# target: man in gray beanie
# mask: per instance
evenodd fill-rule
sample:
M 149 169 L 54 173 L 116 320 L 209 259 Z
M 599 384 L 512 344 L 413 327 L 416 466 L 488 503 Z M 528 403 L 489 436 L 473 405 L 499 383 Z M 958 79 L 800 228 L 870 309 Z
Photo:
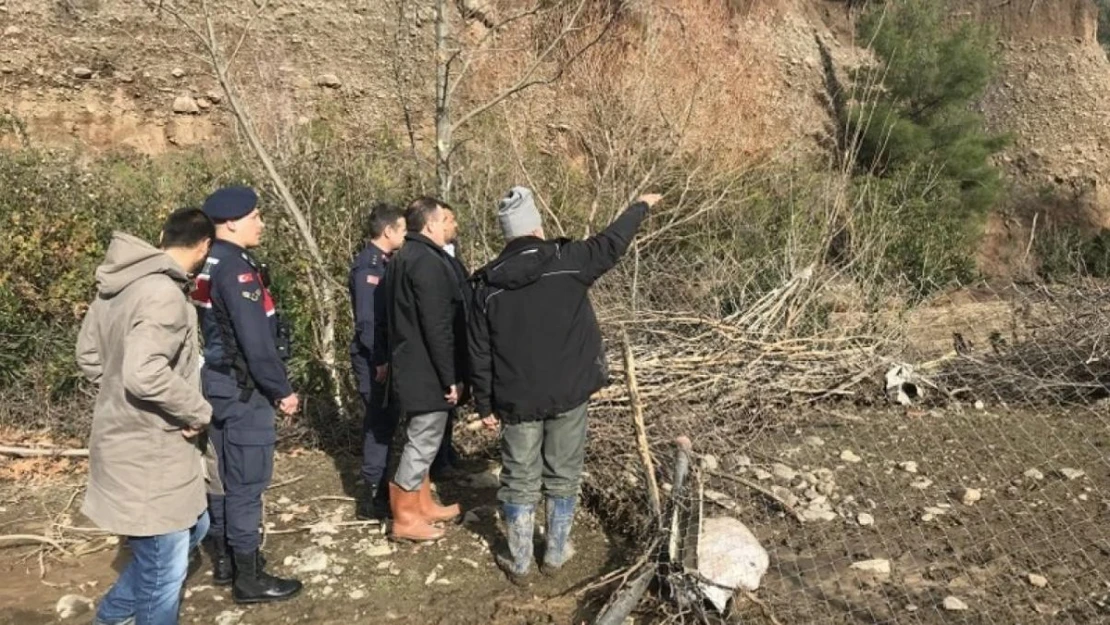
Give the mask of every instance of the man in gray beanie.
M 502 422 L 501 454 L 502 458 L 501 487 L 498 494 L 506 524 L 509 554 L 496 556 L 498 564 L 512 582 L 525 585 L 533 556 L 533 535 L 536 507 L 545 496 L 546 546 L 540 571 L 553 576 L 574 553 L 569 540 L 585 453 L 587 404 L 589 397 L 609 381 L 599 326 L 588 296 L 588 288 L 621 259 L 659 195 L 644 195 L 603 231 L 581 242 L 567 239 L 545 240 L 541 218 L 529 189 L 515 186 L 498 204 L 498 218 L 507 244 L 499 257 L 473 275 L 474 299 L 468 334 L 473 391 L 478 413 L 490 429 Z
M 536 207 L 531 189 L 521 186 L 517 186 L 512 188 L 504 198 L 499 201 L 498 210 L 498 216 L 504 237 L 507 242 L 517 238 L 531 235 L 542 228 L 541 217 Z

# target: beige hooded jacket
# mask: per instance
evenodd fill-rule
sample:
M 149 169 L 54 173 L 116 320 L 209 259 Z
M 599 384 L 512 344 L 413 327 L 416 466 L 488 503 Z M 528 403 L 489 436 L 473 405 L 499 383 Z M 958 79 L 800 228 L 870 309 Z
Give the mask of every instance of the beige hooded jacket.
M 135 237 L 116 232 L 104 262 L 96 271 L 98 293 L 82 324 L 76 350 L 77 362 L 86 377 L 99 385 L 90 440 L 89 481 L 82 512 L 100 527 L 120 535 L 153 536 L 191 528 L 206 507 L 202 454 L 194 440 L 182 436 L 183 427 L 202 428 L 211 420 L 211 408 L 202 394 L 200 384 L 200 357 L 195 310 L 186 297 L 188 279 L 184 270 L 169 255 Z

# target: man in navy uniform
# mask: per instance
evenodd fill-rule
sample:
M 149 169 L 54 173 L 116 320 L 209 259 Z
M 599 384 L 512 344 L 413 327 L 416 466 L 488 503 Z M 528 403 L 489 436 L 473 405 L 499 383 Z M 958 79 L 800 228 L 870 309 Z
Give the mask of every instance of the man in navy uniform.
M 267 574 L 260 551 L 261 497 L 271 481 L 276 434 L 274 405 L 287 416 L 297 412 L 299 401 L 290 384 L 284 362 L 288 355 L 288 335 L 282 327 L 262 268 L 247 250 L 259 246 L 264 226 L 258 207 L 258 195 L 248 187 L 226 187 L 207 197 L 202 209 L 216 223 L 216 239 L 201 274 L 197 278 L 193 299 L 198 306 L 204 342 L 203 390 L 214 411 L 210 434 L 225 495 L 209 495 L 209 509 L 212 520 L 209 536 L 214 557 L 214 580 L 218 585 L 233 582 L 232 596 L 236 603 L 259 603 L 290 598 L 302 589 L 300 581 L 283 579 Z
M 365 408 L 361 473 L 363 485 L 356 508 L 356 518 L 385 520 L 389 514 L 388 489 L 386 470 L 390 455 L 390 446 L 397 423 L 397 411 L 387 405 L 385 382 L 388 368 L 385 345 L 385 306 L 384 289 L 380 288 L 390 255 L 403 245 L 406 230 L 403 212 L 400 208 L 385 203 L 374 206 L 367 220 L 367 244 L 352 262 L 348 284 L 354 315 L 354 338 L 350 347 L 352 367 Z

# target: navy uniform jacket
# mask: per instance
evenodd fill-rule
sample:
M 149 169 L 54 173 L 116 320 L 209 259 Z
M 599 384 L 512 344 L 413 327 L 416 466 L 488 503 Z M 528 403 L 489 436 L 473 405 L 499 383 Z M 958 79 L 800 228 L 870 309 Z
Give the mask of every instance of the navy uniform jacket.
M 204 340 L 204 365 L 206 369 L 235 377 L 234 361 L 238 355 L 244 361 L 253 385 L 272 403 L 290 396 L 293 392 L 283 361 L 277 350 L 278 327 L 274 300 L 263 282 L 258 264 L 245 249 L 223 240 L 217 240 L 213 244 L 208 258 L 201 273 L 196 277 L 196 286 L 192 297 L 199 309 L 201 328 Z M 226 314 L 226 324 L 221 324 L 218 318 Z
M 384 278 L 389 255 L 372 243 L 366 246 L 355 258 L 350 269 L 348 285 L 354 316 L 354 335 L 350 348 L 353 367 L 358 378 L 359 390 L 364 393 L 369 391 L 374 367 L 375 363 L 375 350 L 384 348 L 385 338 L 385 326 L 375 320 L 384 320 L 386 314 L 383 290 L 379 288 Z

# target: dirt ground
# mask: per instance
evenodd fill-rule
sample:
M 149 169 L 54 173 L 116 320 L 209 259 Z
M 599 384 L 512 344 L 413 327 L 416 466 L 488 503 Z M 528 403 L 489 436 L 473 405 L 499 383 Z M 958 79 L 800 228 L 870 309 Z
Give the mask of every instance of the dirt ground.
M 1105 451 L 1110 439 L 1105 406 L 1070 410 L 1014 411 L 988 406 L 906 411 L 890 408 L 851 412 L 826 409 L 793 418 L 735 446 L 735 453 L 715 459 L 718 474 L 736 475 L 781 494 L 797 492 L 796 510 L 805 511 L 814 473 L 829 494 L 829 515 L 800 522 L 767 496 L 703 472 L 708 514 L 732 514 L 749 526 L 770 554 L 771 564 L 756 594 L 763 607 L 741 597 L 726 622 L 752 624 L 1110 623 L 1110 535 L 1110 468 Z M 354 468 L 316 451 L 278 459 L 276 486 L 267 496 L 267 521 L 278 531 L 315 524 L 318 532 L 274 533 L 265 545 L 277 571 L 286 573 L 320 550 L 328 559 L 322 571 L 304 574 L 306 593 L 288 603 L 246 608 L 233 606 L 227 590 L 210 586 L 206 565 L 189 576 L 182 622 L 231 624 L 388 622 L 407 623 L 588 623 L 605 597 L 602 590 L 583 591 L 592 581 L 639 556 L 636 546 L 609 540 L 591 515 L 583 514 L 576 529 L 579 558 L 557 579 L 538 578 L 528 590 L 511 586 L 494 566 L 488 544 L 500 545 L 491 473 L 441 486 L 446 501 L 459 501 L 476 514 L 433 546 L 390 546 L 375 528 L 340 526 L 352 518 L 351 503 L 330 498 L 346 496 L 340 474 L 350 475 Z M 104 550 L 72 560 L 48 556 L 42 580 L 36 547 L 0 549 L 0 624 L 87 623 L 88 615 L 60 621 L 53 607 L 61 596 L 75 593 L 94 599 L 113 581 L 120 551 L 100 537 L 87 545 Z M 82 483 L 80 475 L 34 483 L 5 483 L 0 491 L 0 533 L 41 533 L 48 523 L 88 526 L 68 503 Z M 640 613 L 635 624 L 668 622 L 663 612 Z M 870 571 L 858 569 L 859 562 L 886 561 Z
M 807 417 L 759 436 L 742 451 L 754 460 L 751 467 L 730 469 L 753 478 L 760 468 L 772 473 L 776 462 L 796 468 L 800 475 L 824 468 L 832 471 L 837 488 L 834 520 L 800 523 L 762 495 L 736 501 L 740 518 L 749 525 L 770 553 L 771 565 L 758 594 L 781 623 L 999 623 L 1110 623 L 1110 467 L 1105 449 L 1110 440 L 1105 408 L 1045 411 L 986 409 L 915 411 L 888 409 L 848 414 L 833 411 Z M 743 623 L 770 623 L 763 610 L 750 605 L 740 607 Z M 856 570 L 851 565 L 872 560 L 887 560 L 890 573 Z M 763 474 L 765 487 L 788 481 Z M 962 489 L 975 489 L 965 504 Z
M 534 573 L 534 585 L 523 590 L 510 584 L 495 566 L 489 544 L 501 549 L 496 509 L 496 478 L 488 472 L 475 474 L 476 484 L 461 480 L 439 486 L 446 502 L 460 502 L 472 515 L 462 524 L 451 527 L 443 540 L 424 546 L 389 543 L 376 526 L 342 526 L 353 519 L 353 503 L 339 499 L 347 496 L 340 475 L 354 475 L 355 469 L 348 459 L 337 462 L 321 452 L 279 456 L 276 464 L 274 486 L 266 496 L 266 523 L 276 532 L 267 537 L 264 550 L 278 574 L 287 574 L 314 555 L 317 569 L 300 575 L 307 587 L 300 596 L 284 603 L 244 608 L 232 604 L 229 588 L 212 587 L 207 559 L 191 567 L 182 608 L 182 622 L 228 625 L 293 623 L 344 624 L 355 622 L 540 624 L 581 622 L 589 618 L 593 601 L 578 588 L 620 564 L 620 555 L 588 514 L 580 515 L 575 533 L 576 558 L 554 579 Z M 42 577 L 37 547 L 16 547 L 0 549 L 0 625 L 86 624 L 92 620 L 89 614 L 61 620 L 54 611 L 59 598 L 73 593 L 95 600 L 110 586 L 127 554 L 111 537 L 99 537 L 73 550 L 101 548 L 98 552 L 75 558 L 46 557 L 46 575 Z M 0 534 L 41 534 L 53 523 L 77 527 L 92 526 L 78 511 L 84 477 L 78 474 L 46 481 L 0 484 Z M 314 525 L 316 529 L 285 534 L 280 531 Z

